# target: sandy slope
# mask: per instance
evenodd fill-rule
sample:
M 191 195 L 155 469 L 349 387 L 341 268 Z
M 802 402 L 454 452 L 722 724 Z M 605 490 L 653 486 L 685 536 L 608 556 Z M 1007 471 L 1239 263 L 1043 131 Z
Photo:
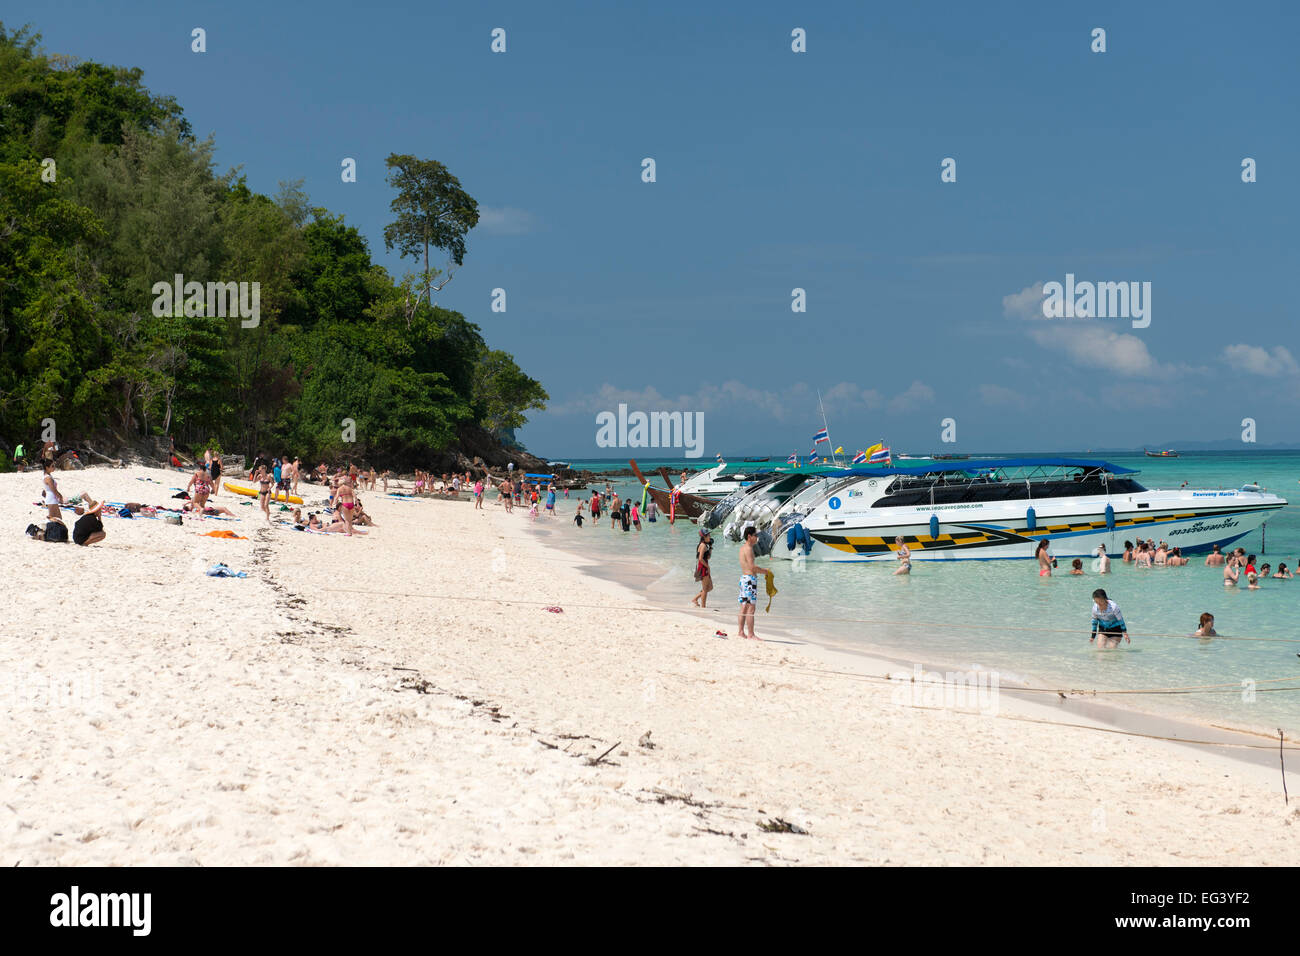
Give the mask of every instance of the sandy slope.
M 0 475 L 0 513 L 11 516 L 0 542 L 0 570 L 11 594 L 0 641 L 0 756 L 0 865 L 174 863 L 837 863 L 1300 864 L 1300 808 L 1284 809 L 1277 773 L 1149 740 L 1009 719 L 1048 711 L 1002 699 L 999 717 L 900 706 L 891 687 L 852 678 L 847 669 L 884 673 L 869 661 L 835 663 L 792 644 L 742 642 L 711 637 L 718 619 L 652 609 L 632 591 L 578 572 L 574 560 L 531 535 L 526 515 L 444 501 L 401 502 L 365 495 L 382 526 L 366 538 L 315 536 L 262 525 L 251 513 L 237 524 L 107 520 L 108 541 L 89 549 L 27 541 L 39 476 Z M 93 469 L 60 477 L 64 490 L 161 504 L 184 478 L 164 471 Z M 216 559 L 253 573 L 245 580 L 213 580 L 201 572 Z M 216 541 L 195 534 L 218 526 L 238 530 L 248 541 Z M 757 823 L 780 817 L 808 834 L 762 832 Z M 717 601 L 731 611 L 730 576 L 723 574 Z M 589 534 L 557 521 L 556 534 Z M 648 730 L 654 749 L 637 746 Z

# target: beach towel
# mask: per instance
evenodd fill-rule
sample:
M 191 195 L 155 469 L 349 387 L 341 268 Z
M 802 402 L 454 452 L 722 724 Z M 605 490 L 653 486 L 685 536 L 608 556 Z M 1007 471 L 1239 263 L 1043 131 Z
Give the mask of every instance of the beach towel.
M 214 530 L 202 534 L 201 536 L 216 538 L 243 540 L 247 540 L 246 536 L 241 536 L 229 530 Z
M 235 572 L 223 563 L 218 563 L 209 568 L 206 572 L 207 576 L 220 577 L 226 577 L 245 578 L 249 575 L 244 571 Z

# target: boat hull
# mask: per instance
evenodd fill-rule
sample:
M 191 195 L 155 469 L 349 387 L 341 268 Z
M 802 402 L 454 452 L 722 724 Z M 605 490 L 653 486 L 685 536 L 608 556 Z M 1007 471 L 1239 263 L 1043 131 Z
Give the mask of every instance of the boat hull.
M 812 544 L 805 559 L 832 562 L 896 561 L 895 536 L 902 536 L 913 561 L 992 560 L 1033 560 L 1039 541 L 1048 540 L 1051 553 L 1058 558 L 1091 557 L 1102 544 L 1114 558 L 1122 551 L 1124 541 L 1151 538 L 1163 540 L 1189 554 L 1207 551 L 1215 544 L 1227 545 L 1258 529 L 1266 519 L 1286 503 L 1274 496 L 1237 492 L 1200 492 L 1219 497 L 1213 505 L 1184 495 L 1164 503 L 1155 497 L 1140 509 L 1132 500 L 1090 499 L 1039 500 L 1032 503 L 1037 513 L 1031 530 L 1025 510 L 981 508 L 978 515 L 966 506 L 924 506 L 873 509 L 870 525 L 846 515 L 841 526 L 832 524 L 832 519 L 815 520 L 804 524 Z M 781 537 L 773 542 L 772 557 L 795 558 L 805 550 Z M 1105 510 L 1108 503 L 1114 510 L 1114 525 L 1108 525 Z M 932 535 L 931 516 L 938 519 L 938 535 Z

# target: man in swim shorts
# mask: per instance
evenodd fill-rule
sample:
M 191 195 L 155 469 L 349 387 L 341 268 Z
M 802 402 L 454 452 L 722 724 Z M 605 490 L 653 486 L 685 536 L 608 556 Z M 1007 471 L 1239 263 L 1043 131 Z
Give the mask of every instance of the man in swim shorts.
M 752 526 L 747 526 L 744 532 L 744 540 L 739 553 L 740 566 L 738 628 L 742 638 L 759 640 L 754 632 L 754 620 L 758 593 L 757 573 L 770 574 L 769 570 L 756 565 L 754 561 L 754 546 L 757 540 L 757 530 Z M 748 633 L 746 633 L 746 621 L 748 621 Z

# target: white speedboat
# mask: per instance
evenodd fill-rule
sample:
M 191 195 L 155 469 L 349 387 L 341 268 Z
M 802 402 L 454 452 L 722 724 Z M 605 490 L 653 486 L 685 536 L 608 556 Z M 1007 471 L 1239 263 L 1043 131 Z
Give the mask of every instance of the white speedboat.
M 747 487 L 764 475 L 770 473 L 772 469 L 745 469 L 728 471 L 729 465 L 725 462 L 691 476 L 677 486 L 684 493 L 706 498 L 721 499 L 743 488 Z
M 1102 461 L 1061 458 L 987 460 L 974 464 L 877 469 L 835 482 L 814 501 L 800 495 L 799 505 L 772 526 L 772 555 L 778 557 L 844 562 L 895 560 L 897 536 L 902 537 L 914 561 L 949 560 L 1033 559 L 1039 541 L 1047 539 L 1055 557 L 1092 556 L 1100 544 L 1117 557 L 1126 539 L 1159 538 L 1188 554 L 1230 544 L 1259 527 L 1269 514 L 1287 505 L 1283 498 L 1258 490 L 1147 490 L 1133 478 L 1138 472 Z

